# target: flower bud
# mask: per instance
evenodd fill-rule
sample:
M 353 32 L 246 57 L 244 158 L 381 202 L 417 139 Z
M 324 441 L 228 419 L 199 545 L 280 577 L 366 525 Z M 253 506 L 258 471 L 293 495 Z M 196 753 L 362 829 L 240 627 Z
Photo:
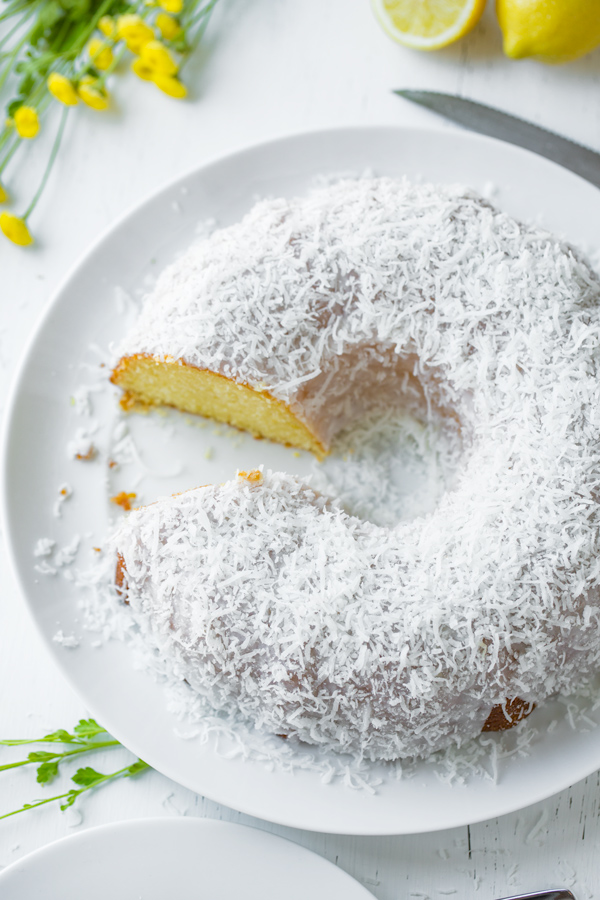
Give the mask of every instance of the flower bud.
M 19 246 L 30 246 L 33 242 L 33 238 L 24 219 L 18 217 L 12 214 L 4 212 L 0 217 L 0 229 L 3 233 L 10 241 Z
M 74 84 L 65 76 L 54 72 L 49 75 L 47 82 L 47 86 L 51 94 L 60 102 L 67 106 L 75 106 L 78 102 L 78 97 Z
M 20 137 L 26 139 L 32 139 L 36 137 L 40 129 L 38 114 L 35 108 L 27 106 L 21 106 L 16 111 L 13 118 L 15 128 Z

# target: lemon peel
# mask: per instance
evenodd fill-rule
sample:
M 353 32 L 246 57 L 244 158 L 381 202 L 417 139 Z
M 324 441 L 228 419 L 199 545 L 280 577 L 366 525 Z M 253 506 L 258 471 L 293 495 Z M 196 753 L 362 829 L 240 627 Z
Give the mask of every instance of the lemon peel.
M 372 7 L 380 23 L 389 36 L 398 42 L 413 49 L 428 50 L 436 50 L 451 44 L 472 30 L 479 20 L 484 10 L 486 0 L 372 0 Z
M 496 0 L 496 10 L 503 37 L 504 53 L 511 58 L 533 57 L 548 63 L 562 63 L 572 61 L 588 53 L 600 45 L 600 12 L 597 0 Z
M 35 108 L 28 106 L 21 106 L 15 112 L 13 118 L 15 128 L 20 137 L 26 139 L 32 139 L 36 137 L 40 129 L 40 124 L 38 114 Z
M 54 72 L 49 75 L 47 81 L 47 86 L 49 91 L 56 100 L 67 106 L 76 106 L 79 100 L 74 84 L 67 77 L 59 73 Z
M 33 244 L 33 238 L 24 219 L 10 213 L 5 212 L 0 215 L 0 229 L 9 240 L 16 245 L 24 247 Z

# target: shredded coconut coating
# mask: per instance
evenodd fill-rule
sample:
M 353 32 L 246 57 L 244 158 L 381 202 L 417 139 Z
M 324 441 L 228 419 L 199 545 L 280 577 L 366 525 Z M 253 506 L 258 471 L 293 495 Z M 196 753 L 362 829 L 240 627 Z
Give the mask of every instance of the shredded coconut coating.
M 270 391 L 328 437 L 361 407 L 349 401 L 363 382 L 393 390 L 400 361 L 422 392 L 426 408 L 452 409 L 464 433 L 464 467 L 457 484 L 430 514 L 386 529 L 348 516 L 296 478 L 281 474 L 198 489 L 131 513 L 111 540 L 125 562 L 132 611 L 151 644 L 174 659 L 182 676 L 218 709 L 236 707 L 260 727 L 330 749 L 357 752 L 372 760 L 424 755 L 479 732 L 492 706 L 514 696 L 536 703 L 559 691 L 570 692 L 600 669 L 599 608 L 600 379 L 600 281 L 576 251 L 539 228 L 522 225 L 465 189 L 416 186 L 388 178 L 342 182 L 299 199 L 260 202 L 240 224 L 212 234 L 164 273 L 122 351 L 179 359 Z

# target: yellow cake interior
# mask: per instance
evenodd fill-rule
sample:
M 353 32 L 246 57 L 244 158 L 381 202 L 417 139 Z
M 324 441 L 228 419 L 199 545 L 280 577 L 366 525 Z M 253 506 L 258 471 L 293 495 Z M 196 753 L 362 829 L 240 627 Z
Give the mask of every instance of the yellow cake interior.
M 205 369 L 200 369 L 177 360 L 161 360 L 142 354 L 122 358 L 112 373 L 111 381 L 123 389 L 124 393 L 121 404 L 126 410 L 138 404 L 146 406 L 165 405 L 174 407 L 182 411 L 203 416 L 232 425 L 253 435 L 310 451 L 321 459 L 327 451 L 305 424 L 299 420 L 285 403 L 274 398 L 267 391 L 260 391 Z

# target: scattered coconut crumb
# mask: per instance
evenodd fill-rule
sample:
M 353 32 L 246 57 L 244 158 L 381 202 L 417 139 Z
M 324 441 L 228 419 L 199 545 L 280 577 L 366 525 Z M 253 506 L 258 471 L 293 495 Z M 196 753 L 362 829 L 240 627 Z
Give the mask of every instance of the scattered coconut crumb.
M 65 817 L 68 827 L 72 828 L 77 827 L 81 825 L 83 821 L 83 814 L 79 809 L 75 809 L 71 807 L 65 811 Z
M 91 389 L 87 386 L 83 386 L 76 391 L 71 398 L 71 402 L 77 414 L 83 416 L 90 416 L 92 413 L 92 406 L 90 398 Z
M 34 548 L 33 555 L 36 557 L 46 557 L 51 555 L 56 545 L 55 541 L 49 538 L 40 538 L 36 543 Z
M 66 648 L 75 648 L 79 646 L 80 642 L 78 638 L 73 635 L 65 635 L 61 628 L 52 638 L 54 643 L 56 643 Z
M 75 534 L 70 543 L 62 548 L 55 554 L 53 562 L 56 567 L 59 568 L 70 565 L 74 560 L 79 548 L 81 540 L 79 535 Z
M 95 458 L 98 452 L 90 436 L 97 428 L 91 429 L 79 428 L 76 433 L 74 439 L 67 444 L 67 454 L 70 459 L 83 460 L 91 460 Z
M 527 835 L 525 839 L 525 844 L 531 844 L 540 834 L 546 825 L 548 818 L 548 812 L 545 808 L 541 813 L 536 823 Z

